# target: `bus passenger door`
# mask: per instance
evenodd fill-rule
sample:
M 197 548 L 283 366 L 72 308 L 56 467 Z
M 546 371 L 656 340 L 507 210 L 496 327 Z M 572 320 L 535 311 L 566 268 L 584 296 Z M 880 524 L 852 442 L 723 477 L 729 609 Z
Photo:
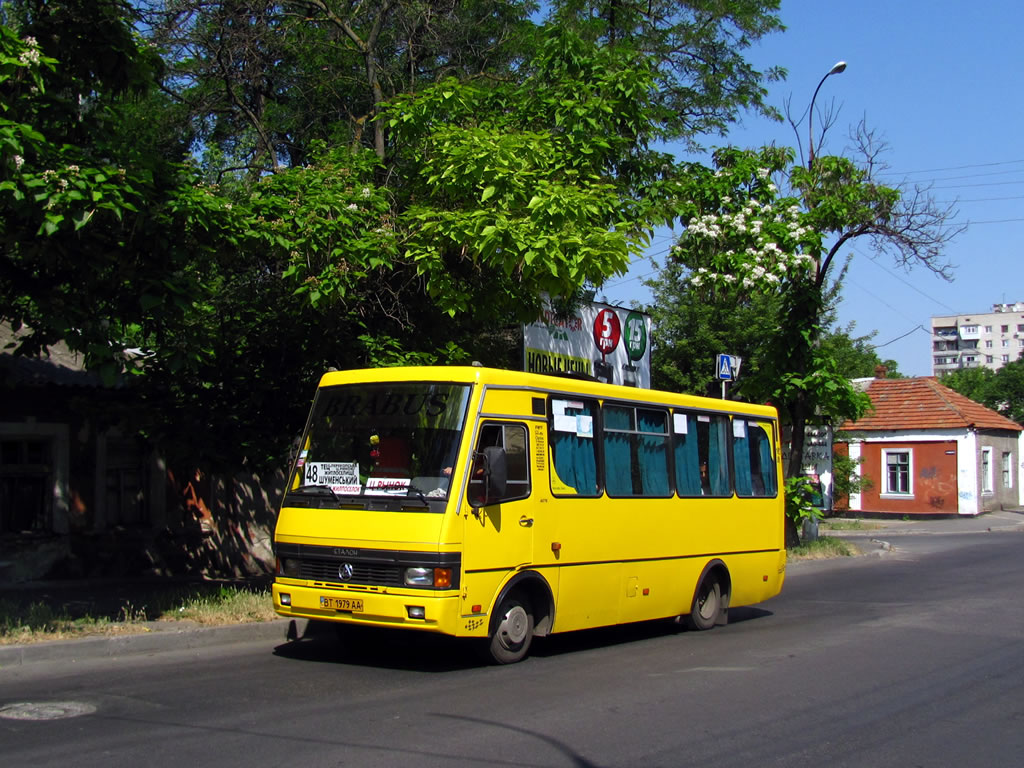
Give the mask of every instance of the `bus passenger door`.
M 463 512 L 465 527 L 463 559 L 464 579 L 462 614 L 466 615 L 488 610 L 500 586 L 511 573 L 532 561 L 534 515 L 530 499 L 529 442 L 527 425 L 520 423 L 488 421 L 483 423 L 479 431 Z M 486 498 L 485 448 L 503 448 L 506 476 L 505 491 L 496 497 L 492 487 L 490 499 Z

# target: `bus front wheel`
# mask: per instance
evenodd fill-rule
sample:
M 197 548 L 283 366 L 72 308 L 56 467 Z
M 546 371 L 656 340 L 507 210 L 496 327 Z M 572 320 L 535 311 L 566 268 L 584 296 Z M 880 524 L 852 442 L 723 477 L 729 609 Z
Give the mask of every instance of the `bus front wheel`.
M 716 624 L 722 605 L 721 587 L 718 580 L 714 575 L 708 574 L 702 581 L 695 595 L 688 622 L 691 627 L 698 630 L 706 630 L 711 628 Z
M 510 664 L 522 660 L 527 654 L 533 638 L 534 618 L 531 607 L 527 601 L 516 595 L 510 595 L 503 600 L 498 611 L 498 621 L 489 642 L 489 654 L 492 660 L 499 664 Z

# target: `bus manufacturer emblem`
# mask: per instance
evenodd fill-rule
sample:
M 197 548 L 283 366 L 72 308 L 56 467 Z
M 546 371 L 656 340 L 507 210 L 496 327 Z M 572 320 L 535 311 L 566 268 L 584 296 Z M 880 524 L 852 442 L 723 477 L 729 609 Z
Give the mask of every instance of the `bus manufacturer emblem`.
M 353 566 L 349 563 L 344 563 L 339 567 L 338 574 L 342 581 L 347 581 L 351 579 L 354 571 Z

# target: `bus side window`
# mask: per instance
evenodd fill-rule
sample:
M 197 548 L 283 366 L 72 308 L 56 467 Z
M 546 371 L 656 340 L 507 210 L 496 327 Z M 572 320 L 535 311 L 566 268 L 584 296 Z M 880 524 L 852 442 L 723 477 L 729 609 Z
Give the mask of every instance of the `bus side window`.
M 469 487 L 469 499 L 482 502 L 485 492 L 483 460 L 479 457 L 485 447 L 498 447 L 504 449 L 507 468 L 507 481 L 505 494 L 496 499 L 492 498 L 490 503 L 497 503 L 525 498 L 530 495 L 527 430 L 524 424 L 507 424 L 487 423 L 482 426 L 476 449 L 478 456 L 474 461 Z
M 557 496 L 597 496 L 599 492 L 594 430 L 594 419 L 597 412 L 596 401 L 590 400 L 551 397 L 550 402 L 549 443 L 551 455 L 550 478 L 552 493 Z
M 664 497 L 670 495 L 668 464 L 666 412 L 630 406 L 605 404 L 603 411 L 603 434 L 605 487 L 609 496 L 643 496 Z
M 775 468 L 772 458 L 771 444 L 767 434 L 763 427 L 755 422 L 735 418 L 733 433 L 733 453 L 736 477 L 736 485 L 737 495 L 761 497 L 776 495 Z
M 729 418 L 722 414 L 677 412 L 673 413 L 674 450 L 676 485 L 679 496 L 730 496 Z

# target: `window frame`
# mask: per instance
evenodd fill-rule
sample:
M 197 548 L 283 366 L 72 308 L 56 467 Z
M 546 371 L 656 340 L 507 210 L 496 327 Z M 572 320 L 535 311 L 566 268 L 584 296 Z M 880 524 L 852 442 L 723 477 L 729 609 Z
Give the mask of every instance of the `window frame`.
M 670 414 L 668 408 L 650 405 L 615 401 L 605 401 L 601 407 L 601 437 L 602 455 L 600 464 L 603 474 L 604 493 L 610 498 L 671 498 L 674 492 L 674 486 L 671 433 L 669 429 L 669 420 Z M 608 444 L 606 439 L 609 434 L 623 435 L 627 436 L 630 454 L 630 474 L 632 493 L 627 494 L 613 493 L 609 490 Z M 646 493 L 643 488 L 642 471 L 639 454 L 644 438 L 661 438 L 665 459 L 664 466 L 665 494 Z M 664 432 L 652 432 L 641 429 L 640 420 L 641 412 L 659 415 L 664 428 Z M 617 409 L 630 413 L 630 427 L 626 429 L 608 426 L 608 417 L 610 409 Z
M 720 499 L 733 497 L 735 485 L 733 461 L 732 428 L 730 414 L 689 408 L 672 408 L 672 436 L 671 444 L 673 469 L 672 476 L 677 496 L 681 498 L 715 498 Z M 724 426 L 725 444 L 719 447 L 719 458 L 724 457 L 726 464 L 726 493 L 713 493 L 710 468 L 706 477 L 702 475 L 698 477 L 701 487 L 701 494 L 686 494 L 682 492 L 678 478 L 679 467 L 676 455 L 681 435 L 689 434 L 692 423 L 697 440 L 697 450 L 698 468 L 703 464 L 701 453 L 702 442 L 697 431 L 700 423 L 708 423 L 708 465 L 710 461 L 710 431 L 715 428 L 716 423 Z M 680 431 L 679 424 L 684 423 L 686 427 L 685 431 Z M 679 417 L 683 418 L 684 422 L 678 422 Z
M 731 435 L 732 450 L 730 454 L 734 469 L 734 492 L 738 498 L 775 498 L 778 494 L 778 484 L 775 472 L 776 464 L 776 446 L 772 438 L 772 431 L 770 423 L 762 422 L 750 416 L 733 416 Z M 745 441 L 750 464 L 752 493 L 748 494 L 740 494 L 736 453 L 739 440 Z M 752 430 L 757 430 L 767 443 L 769 451 L 769 467 L 762 466 L 760 451 L 761 439 L 752 437 Z M 742 438 L 737 435 L 737 423 L 742 423 L 744 434 Z M 764 476 L 770 472 L 770 481 Z M 767 493 L 770 485 L 772 492 Z M 758 488 L 760 482 L 760 493 Z
M 508 461 L 508 430 L 517 429 L 522 431 L 523 437 L 522 466 L 525 472 L 525 479 L 514 479 L 510 470 L 506 480 L 506 494 L 500 498 L 491 500 L 485 506 L 527 499 L 532 495 L 530 433 L 529 426 L 522 422 L 488 419 L 481 422 L 478 428 L 474 451 L 479 454 L 485 445 L 489 446 L 497 444 L 483 442 L 485 431 L 496 427 L 500 428 L 501 442 L 500 446 L 506 453 L 506 464 L 511 471 L 511 465 Z M 472 487 L 483 482 L 475 478 L 479 463 L 474 459 L 467 489 L 467 498 L 473 499 Z M 513 485 L 525 488 L 525 493 L 512 494 Z
M 600 498 L 604 493 L 603 452 L 599 446 L 600 415 L 601 409 L 599 401 L 595 398 L 588 396 L 573 396 L 562 393 L 552 393 L 548 394 L 547 442 L 549 455 L 548 468 L 549 489 L 553 497 L 569 499 L 575 498 L 588 499 Z M 557 489 L 554 481 L 556 477 L 567 488 L 573 488 L 558 472 L 557 467 L 558 447 L 556 438 L 560 435 L 572 435 L 589 441 L 594 465 L 594 492 L 580 493 L 566 493 Z M 559 416 L 580 416 L 589 417 L 589 436 L 578 429 L 572 432 L 557 427 Z M 590 410 L 590 414 L 566 414 L 566 410 Z M 561 413 L 556 412 L 556 403 L 561 403 Z M 581 403 L 580 407 L 574 407 L 573 403 Z
M 884 498 L 896 498 L 905 499 L 914 497 L 913 468 L 913 448 L 905 447 L 903 448 L 896 448 L 882 449 L 882 463 L 883 489 L 880 495 Z M 905 470 L 907 491 L 897 489 L 893 491 L 889 456 L 905 455 L 907 458 Z
M 984 496 L 989 496 L 994 494 L 993 462 L 992 463 L 993 451 L 991 446 L 983 446 L 980 452 L 979 477 L 981 493 Z

